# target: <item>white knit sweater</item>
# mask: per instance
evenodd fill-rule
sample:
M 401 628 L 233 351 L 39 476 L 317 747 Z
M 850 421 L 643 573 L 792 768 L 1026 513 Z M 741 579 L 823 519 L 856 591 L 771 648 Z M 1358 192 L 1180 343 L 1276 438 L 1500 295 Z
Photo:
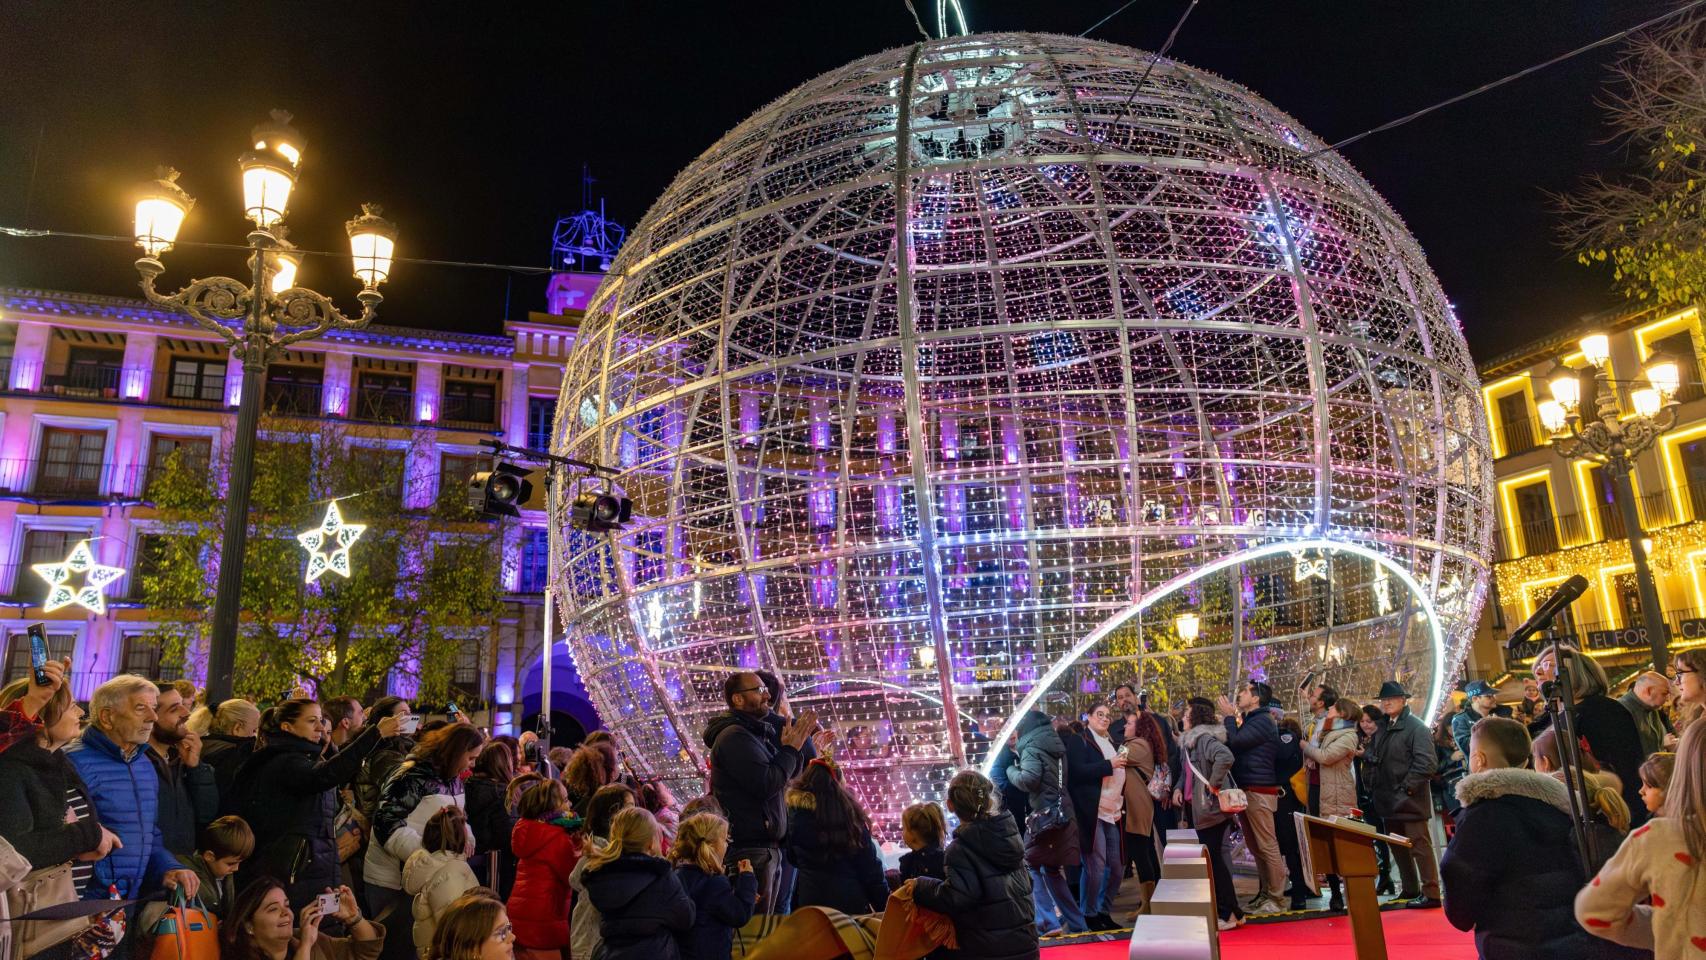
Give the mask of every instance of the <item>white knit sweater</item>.
M 1592 934 L 1627 945 L 1652 950 L 1657 958 L 1706 957 L 1706 867 L 1690 854 L 1678 821 L 1661 817 L 1633 830 L 1595 878 L 1578 893 L 1575 904 L 1576 919 Z M 1650 908 L 1640 902 L 1651 897 Z

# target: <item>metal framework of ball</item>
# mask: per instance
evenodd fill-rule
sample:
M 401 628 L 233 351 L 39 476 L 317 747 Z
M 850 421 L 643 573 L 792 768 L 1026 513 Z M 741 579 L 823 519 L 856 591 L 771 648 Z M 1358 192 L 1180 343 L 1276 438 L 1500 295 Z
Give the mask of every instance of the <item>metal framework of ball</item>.
M 632 234 L 590 303 L 570 353 L 553 436 L 557 452 L 616 466 L 636 516 L 620 533 L 587 535 L 566 522 L 574 485 L 554 490 L 552 540 L 561 610 L 581 676 L 635 768 L 664 778 L 696 778 L 710 755 L 702 734 L 732 672 L 766 669 L 780 677 L 794 711 L 813 710 L 833 729 L 844 775 L 883 825 L 910 799 L 937 798 L 957 768 L 990 764 L 1026 709 L 1075 718 L 1128 683 L 1157 707 L 1265 679 L 1291 708 L 1308 673 L 1358 697 L 1397 676 L 1431 716 L 1461 662 L 1487 589 L 1492 463 L 1475 370 L 1448 301 L 1399 217 L 1351 166 L 1288 116 L 1238 84 L 1137 50 L 1078 38 L 1013 33 L 936 40 L 868 57 L 799 86 L 729 132 L 677 177 Z

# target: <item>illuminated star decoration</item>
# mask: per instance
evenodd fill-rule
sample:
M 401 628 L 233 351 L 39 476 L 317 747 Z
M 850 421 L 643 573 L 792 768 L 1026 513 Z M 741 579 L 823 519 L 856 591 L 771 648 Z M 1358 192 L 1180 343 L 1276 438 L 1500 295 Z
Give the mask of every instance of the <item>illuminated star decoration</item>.
M 1307 557 L 1304 550 L 1291 551 L 1294 562 L 1294 581 L 1299 582 L 1314 577 L 1327 580 L 1327 558 L 1323 555 L 1312 560 Z
M 106 601 L 103 590 L 106 585 L 126 574 L 125 568 L 96 563 L 89 545 L 90 541 L 85 539 L 75 545 L 65 561 L 58 563 L 33 564 L 32 570 L 49 584 L 49 592 L 42 606 L 43 612 L 50 612 L 72 604 L 80 605 L 96 614 L 106 613 Z M 76 574 L 82 575 L 84 584 L 79 588 L 72 587 L 68 581 Z
M 351 575 L 349 551 L 365 530 L 366 524 L 348 524 L 344 522 L 336 501 L 329 503 L 324 519 L 317 528 L 299 534 L 297 540 L 309 554 L 304 583 L 313 583 L 328 570 L 347 578 Z

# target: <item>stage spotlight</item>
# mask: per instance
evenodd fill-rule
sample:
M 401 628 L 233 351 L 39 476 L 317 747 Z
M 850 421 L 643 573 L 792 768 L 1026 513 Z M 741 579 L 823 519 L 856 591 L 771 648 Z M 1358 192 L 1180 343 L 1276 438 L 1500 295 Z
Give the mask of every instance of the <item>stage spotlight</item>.
M 620 529 L 632 517 L 632 501 L 625 497 L 618 497 L 607 489 L 603 491 L 582 490 L 576 497 L 571 506 L 570 522 L 572 527 L 592 532 L 603 532 Z
M 467 502 L 470 508 L 489 516 L 517 517 L 522 509 L 532 506 L 534 486 L 528 478 L 528 471 L 511 463 L 499 461 L 492 470 L 475 474 L 469 481 Z

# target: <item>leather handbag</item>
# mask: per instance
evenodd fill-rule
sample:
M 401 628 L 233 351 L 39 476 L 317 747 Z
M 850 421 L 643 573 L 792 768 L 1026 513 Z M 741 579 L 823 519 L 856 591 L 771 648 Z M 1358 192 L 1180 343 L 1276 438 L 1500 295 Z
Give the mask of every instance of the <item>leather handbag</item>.
M 1221 812 L 1228 815 L 1235 815 L 1248 810 L 1248 802 L 1246 792 L 1234 786 L 1223 788 L 1216 788 L 1192 763 L 1189 751 L 1187 749 L 1184 753 L 1184 760 L 1196 777 L 1216 799 Z M 1227 777 L 1228 783 L 1235 783 L 1229 771 Z
M 1059 761 L 1058 789 L 1053 802 L 1042 806 L 1027 817 L 1026 824 L 1025 855 L 1027 865 L 1035 867 L 1055 867 L 1078 866 L 1081 861 L 1079 834 L 1066 805 L 1065 774 L 1066 760 L 1064 756 Z
M 47 907 L 70 903 L 78 900 L 73 882 L 73 863 L 69 862 L 32 871 L 17 886 L 6 893 L 9 916 L 18 918 Z M 14 921 L 14 957 L 27 958 L 72 939 L 91 925 L 91 917 L 83 916 L 62 919 Z
M 1059 776 L 1058 789 L 1052 802 L 1041 806 L 1030 813 L 1026 822 L 1026 831 L 1028 836 L 1036 836 L 1064 826 L 1070 826 L 1072 822 L 1071 817 L 1065 806 L 1067 800 L 1064 782 L 1066 761 L 1063 756 L 1058 763 Z
M 186 900 L 181 889 L 172 891 L 171 905 L 153 926 L 150 932 L 154 938 L 151 960 L 218 960 L 220 955 L 216 921 L 198 897 Z

